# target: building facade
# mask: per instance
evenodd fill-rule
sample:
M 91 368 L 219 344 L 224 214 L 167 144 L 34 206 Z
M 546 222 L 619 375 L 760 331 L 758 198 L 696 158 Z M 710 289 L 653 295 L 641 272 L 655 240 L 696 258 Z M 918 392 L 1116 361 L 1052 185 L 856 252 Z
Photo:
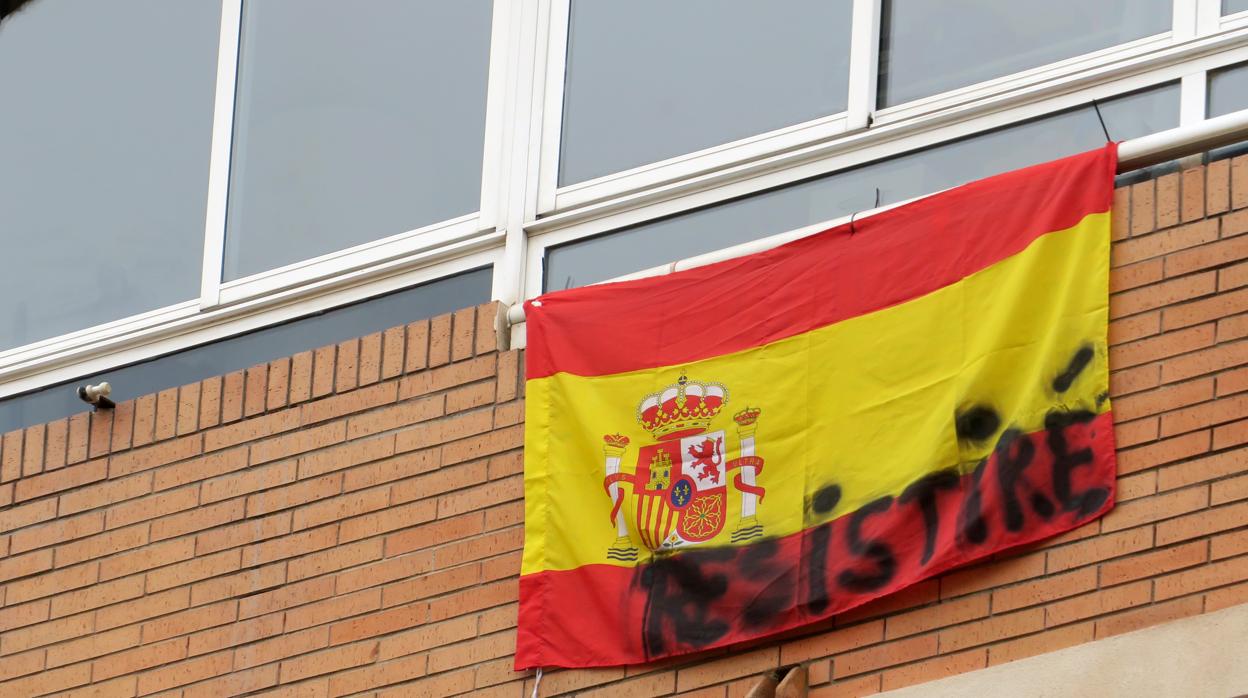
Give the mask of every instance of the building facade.
M 266 0 L 86 3 L 34 0 L 0 23 L 0 88 L 11 106 L 0 119 L 0 190 L 9 262 L 0 314 L 0 689 L 7 694 L 190 695 L 530 695 L 535 677 L 511 671 L 522 524 L 523 325 L 506 327 L 506 307 L 541 292 L 671 268 L 671 263 L 766 237 L 816 231 L 839 219 L 1023 165 L 1248 109 L 1248 4 L 1202 0 L 1072 3 L 1040 9 L 976 2 L 601 3 L 590 0 L 336 4 Z M 1028 663 L 1087 650 L 1124 633 L 1171 652 L 1213 631 L 1187 623 L 1241 613 L 1248 585 L 1248 161 L 1229 149 L 1122 175 L 1115 202 L 1111 313 L 1111 377 L 1120 452 L 1119 507 L 1102 521 L 1010 556 L 943 576 L 800 633 L 709 656 L 651 666 L 546 673 L 540 693 L 742 695 L 764 671 L 805 664 L 813 695 L 865 695 L 1001 665 L 1024 685 Z M 106 379 L 117 408 L 87 413 L 73 389 Z M 1087 678 L 1103 663 L 1073 661 Z

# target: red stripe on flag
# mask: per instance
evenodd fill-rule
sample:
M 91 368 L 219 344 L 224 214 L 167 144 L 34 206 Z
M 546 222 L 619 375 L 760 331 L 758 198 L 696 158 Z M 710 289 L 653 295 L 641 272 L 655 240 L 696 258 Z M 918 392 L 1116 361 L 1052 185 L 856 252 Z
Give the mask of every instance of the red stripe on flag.
M 520 580 L 520 617 L 515 666 L 520 669 L 542 666 L 600 666 L 641 663 L 656 657 L 692 653 L 785 631 L 850 609 L 957 566 L 1066 531 L 1098 517 L 1113 506 L 1116 468 L 1111 414 L 1055 413 L 1045 431 L 1008 438 L 974 472 L 961 476 L 937 473 L 912 484 L 900 497 L 879 499 L 830 522 L 809 511 L 809 528 L 797 534 L 738 547 L 692 549 L 632 568 L 602 565 L 524 575 Z
M 1110 210 L 1117 146 L 1111 143 L 1103 149 L 991 177 L 856 222 L 853 233 L 847 224 L 761 253 L 664 276 L 553 292 L 525 304 L 530 343 L 526 355 L 526 374 L 530 380 L 561 372 L 593 376 L 685 363 L 761 345 L 908 301 L 943 287 L 1022 251 L 1042 234 L 1072 227 L 1088 215 Z M 1086 187 L 1070 187 L 1070 181 L 1090 182 Z

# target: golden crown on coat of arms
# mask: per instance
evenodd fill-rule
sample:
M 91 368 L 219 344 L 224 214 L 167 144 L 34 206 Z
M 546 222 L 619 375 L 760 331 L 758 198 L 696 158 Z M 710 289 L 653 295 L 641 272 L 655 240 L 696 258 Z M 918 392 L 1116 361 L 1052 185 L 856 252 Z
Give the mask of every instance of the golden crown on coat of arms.
M 747 407 L 733 415 L 733 419 L 739 426 L 746 427 L 755 424 L 761 412 L 760 408 Z
M 728 391 L 722 384 L 691 381 L 682 373 L 677 382 L 656 393 L 645 396 L 638 405 L 637 421 L 658 440 L 664 440 L 697 434 L 707 430 L 714 418 L 728 401 Z

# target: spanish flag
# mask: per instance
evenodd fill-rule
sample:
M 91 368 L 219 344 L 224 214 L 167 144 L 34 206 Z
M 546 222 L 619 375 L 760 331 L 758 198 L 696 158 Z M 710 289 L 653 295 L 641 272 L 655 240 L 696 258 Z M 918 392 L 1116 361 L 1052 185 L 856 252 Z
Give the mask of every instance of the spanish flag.
M 665 276 L 550 293 L 527 303 L 525 479 L 526 536 L 521 579 L 516 668 L 630 665 L 728 645 L 808 625 L 968 562 L 1077 527 L 1107 512 L 1114 503 L 1115 456 L 1108 388 L 1107 337 L 1110 216 L 1116 147 L 1092 152 L 985 179 L 757 254 Z

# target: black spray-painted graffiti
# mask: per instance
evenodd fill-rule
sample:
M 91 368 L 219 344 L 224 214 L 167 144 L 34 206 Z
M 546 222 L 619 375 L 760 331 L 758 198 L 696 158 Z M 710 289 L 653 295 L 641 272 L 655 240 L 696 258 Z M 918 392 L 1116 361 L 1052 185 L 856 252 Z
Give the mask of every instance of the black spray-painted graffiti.
M 700 548 L 663 554 L 639 568 L 634 582 L 646 596 L 642 633 L 645 652 L 651 657 L 753 637 L 774 628 L 790 627 L 849 608 L 867 599 L 896 590 L 950 566 L 967 562 L 1012 544 L 1027 529 L 1056 532 L 1072 526 L 1102 509 L 1111 494 L 1107 483 L 1084 478 L 1080 487 L 1079 470 L 1095 462 L 1089 431 L 1096 414 L 1086 409 L 1053 409 L 1046 416 L 1042 433 L 1028 434 L 1013 426 L 1003 427 L 1002 417 L 988 405 L 972 404 L 954 416 L 958 439 L 983 447 L 992 444 L 990 452 L 966 475 L 953 468 L 931 473 L 910 484 L 897 497 L 885 496 L 872 500 L 846 516 L 830 518 L 843 497 L 841 486 L 827 482 L 807 498 L 804 533 L 737 547 Z M 1050 384 L 1059 401 L 1096 357 L 1091 344 L 1080 348 Z

